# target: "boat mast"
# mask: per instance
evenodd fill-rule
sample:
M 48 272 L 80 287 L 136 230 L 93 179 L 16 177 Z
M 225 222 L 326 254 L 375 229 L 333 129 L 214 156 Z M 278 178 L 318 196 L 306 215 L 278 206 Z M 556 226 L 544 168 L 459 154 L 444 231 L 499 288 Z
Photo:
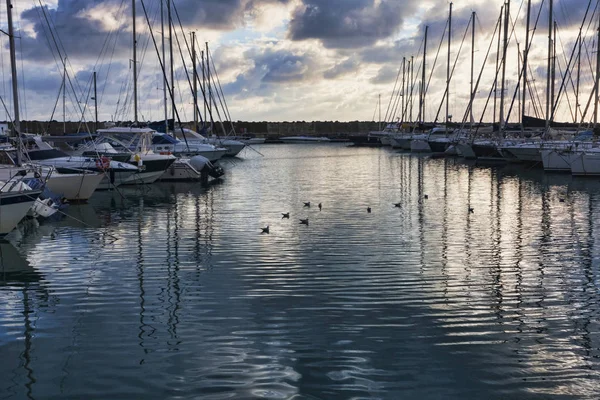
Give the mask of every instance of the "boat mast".
M 598 32 L 597 52 L 596 67 L 595 86 L 594 95 L 595 96 L 594 101 L 594 128 L 596 128 L 598 120 L 598 97 L 600 81 L 600 23 L 599 21 Z
M 204 95 L 206 92 L 206 88 L 205 67 L 205 61 L 204 52 L 202 49 L 201 54 L 201 61 L 202 77 L 202 81 L 201 88 Z M 206 100 L 205 98 L 203 102 L 204 114 L 204 122 L 206 122 L 207 118 L 207 107 Z
M 66 56 L 63 62 L 63 81 L 62 83 L 63 89 L 63 135 L 66 134 L 66 60 L 67 62 Z
M 499 125 L 499 132 L 503 131 L 505 124 L 504 117 L 504 99 L 505 85 L 506 63 L 507 52 L 508 42 L 508 23 L 510 14 L 510 0 L 507 0 L 505 4 L 505 10 L 504 33 L 504 40 L 502 62 L 501 92 L 500 94 Z
M 378 99 L 379 116 L 379 131 L 381 131 L 381 94 L 379 94 L 378 97 L 379 101 Z
M 16 159 L 16 164 L 20 166 L 21 164 L 21 157 L 20 120 L 19 110 L 18 87 L 16 62 L 14 36 L 13 24 L 12 19 L 12 7 L 11 0 L 7 0 L 7 14 L 8 30 L 10 53 L 11 66 L 12 84 L 13 95 L 14 115 L 13 129 L 15 134 L 17 146 Z
M 210 117 L 210 133 L 212 134 L 213 123 L 212 112 L 212 91 L 211 87 L 210 64 L 210 60 L 208 48 L 208 42 L 205 42 L 206 50 L 205 58 L 206 62 L 206 75 L 208 87 L 208 113 Z
M 198 115 L 197 111 L 198 107 L 198 91 L 197 84 L 198 76 L 197 71 L 196 48 L 195 40 L 196 38 L 195 32 L 191 32 L 192 51 L 193 73 L 193 93 L 194 107 L 193 111 L 194 119 L 194 130 L 197 131 L 198 129 Z
M 426 93 L 425 89 L 426 75 L 425 71 L 426 67 L 427 42 L 428 26 L 425 27 L 424 41 L 423 60 L 422 71 L 422 75 L 420 103 L 420 109 L 419 113 L 420 115 L 421 123 L 424 124 L 425 120 L 425 99 Z
M 473 129 L 474 119 L 473 109 L 474 93 L 473 87 L 474 83 L 474 57 L 475 35 L 475 21 L 476 13 L 474 10 L 472 13 L 472 25 L 471 32 L 472 30 L 471 59 L 470 82 L 470 95 L 471 93 L 470 102 L 470 120 L 471 130 Z
M 403 66 L 402 85 L 401 106 L 401 120 L 403 124 L 404 122 L 405 102 L 405 85 L 406 65 L 406 57 L 403 57 Z
M 99 130 L 98 129 L 98 113 L 97 94 L 97 73 L 98 72 L 94 71 L 93 74 L 94 94 L 94 98 L 93 96 L 94 101 L 95 111 L 95 131 Z
M 410 68 L 410 94 L 409 99 L 410 103 L 409 114 L 409 120 L 411 124 L 413 121 L 413 105 L 414 101 L 413 97 L 414 81 L 414 56 L 411 56 Z
M 497 81 L 498 68 L 500 52 L 500 45 L 502 33 L 502 21 L 504 10 L 504 4 L 501 8 L 499 20 L 499 27 L 497 47 L 495 75 L 496 77 L 493 84 L 494 88 L 493 90 L 494 92 L 493 116 L 493 125 L 496 121 L 497 109 L 497 90 L 498 86 Z
M 450 2 L 449 7 L 448 32 L 448 44 L 447 71 L 446 94 L 446 115 L 445 119 L 446 125 L 446 135 L 448 135 L 449 121 L 449 101 L 450 95 L 449 91 L 450 75 L 451 51 L 452 15 L 452 7 L 454 3 Z
M 546 98 L 546 131 L 547 133 L 550 127 L 550 123 L 551 115 L 550 117 L 551 93 L 551 81 L 550 83 L 551 75 L 552 51 L 552 44 L 553 12 L 553 0 L 549 0 L 549 11 L 548 34 L 548 50 L 547 73 Z
M 173 121 L 173 133 L 175 129 L 175 107 L 174 72 L 173 44 L 172 35 L 172 25 L 171 4 L 171 0 L 167 0 L 167 14 L 169 37 L 170 68 L 171 94 L 171 114 Z
M 161 0 L 161 13 L 160 11 L 161 19 L 161 39 L 162 55 L 163 65 L 165 64 L 166 58 L 165 44 L 164 19 L 164 0 Z M 168 123 L 167 90 L 167 84 L 166 80 L 163 70 L 163 103 L 164 113 L 165 133 L 168 133 Z
M 138 121 L 138 107 L 137 84 L 137 50 L 136 27 L 136 7 L 135 9 L 136 0 L 132 0 L 132 12 L 133 26 L 132 24 L 133 32 L 133 76 L 134 98 L 134 125 L 137 125 Z
M 578 61 L 577 70 L 576 87 L 576 91 L 575 95 L 576 99 L 575 103 L 575 118 L 574 122 L 577 123 L 578 119 L 578 112 L 580 104 L 579 103 L 580 80 L 581 57 L 582 43 L 582 37 L 580 33 L 578 41 Z
M 528 64 L 529 42 L 530 14 L 531 10 L 531 0 L 528 0 L 527 9 L 526 26 L 526 30 L 525 47 L 523 55 L 523 76 L 522 91 L 521 114 L 521 126 L 523 132 L 524 130 L 524 126 L 523 121 L 525 114 L 526 93 L 527 89 L 527 72 Z
M 553 47 L 551 80 L 551 106 L 552 104 L 551 113 L 551 123 L 554 119 L 555 107 L 554 103 L 555 97 L 555 89 L 556 81 L 555 77 L 556 71 L 556 42 L 557 24 L 555 20 L 553 23 L 553 42 L 552 40 Z

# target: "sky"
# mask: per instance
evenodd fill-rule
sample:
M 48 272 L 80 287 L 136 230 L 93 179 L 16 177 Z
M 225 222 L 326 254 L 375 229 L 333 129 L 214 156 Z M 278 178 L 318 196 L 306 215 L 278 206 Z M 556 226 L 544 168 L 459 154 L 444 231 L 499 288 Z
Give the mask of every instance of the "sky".
M 417 118 L 423 54 L 424 30 L 428 27 L 426 74 L 425 120 L 443 121 L 445 117 L 444 97 L 448 64 L 447 27 L 449 2 L 442 0 L 171 0 L 174 43 L 173 59 L 175 100 L 180 120 L 193 120 L 193 93 L 186 71 L 191 72 L 193 64 L 189 50 L 191 31 L 196 33 L 198 54 L 208 43 L 214 75 L 224 96 L 216 101 L 221 119 L 225 116 L 221 104 L 225 103 L 232 120 L 257 121 L 345 121 L 364 120 L 396 120 L 402 113 L 396 95 L 402 76 L 403 58 L 413 59 L 413 119 Z M 67 74 L 64 107 L 66 120 L 94 120 L 92 74 L 97 71 L 98 111 L 100 120 L 133 120 L 132 57 L 132 1 L 126 0 L 13 0 L 21 110 L 21 119 L 38 120 L 63 119 L 63 61 L 65 57 Z M 470 96 L 471 49 L 474 55 L 474 82 L 481 73 L 473 107 L 475 120 L 492 121 L 494 98 L 487 101 L 496 75 L 498 36 L 494 34 L 503 0 L 466 0 L 453 3 L 450 57 L 449 112 L 453 121 L 463 121 Z M 596 54 L 597 1 L 593 1 L 585 19 L 588 0 L 554 0 L 553 18 L 557 25 L 557 57 L 555 93 L 561 93 L 556 112 L 556 120 L 574 120 L 577 58 L 570 60 L 583 21 L 579 97 L 581 113 L 591 97 Z M 163 87 L 164 78 L 157 53 L 162 57 L 161 0 L 136 0 L 136 18 L 138 73 L 138 112 L 140 121 L 164 119 Z M 548 48 L 548 1 L 532 0 L 530 32 L 534 32 L 529 55 L 529 84 L 525 113 L 543 117 L 545 113 Z M 520 62 L 516 55 L 525 48 L 526 0 L 511 0 L 507 47 L 504 115 L 508 115 L 517 86 Z M 1 97 L 5 105 L 5 119 L 11 119 L 12 107 L 8 37 L 0 34 Z M 475 10 L 475 45 L 471 46 L 470 20 Z M 519 102 L 516 98 L 509 119 L 517 122 Z M 570 62 L 571 73 L 563 86 L 561 74 Z M 2 4 L 0 24 L 6 32 L 6 10 Z M 593 107 L 592 101 L 584 118 L 590 121 Z M 167 45 L 166 70 L 170 66 Z M 410 107 L 406 107 L 406 120 L 410 117 Z M 162 2 L 166 22 L 166 0 Z

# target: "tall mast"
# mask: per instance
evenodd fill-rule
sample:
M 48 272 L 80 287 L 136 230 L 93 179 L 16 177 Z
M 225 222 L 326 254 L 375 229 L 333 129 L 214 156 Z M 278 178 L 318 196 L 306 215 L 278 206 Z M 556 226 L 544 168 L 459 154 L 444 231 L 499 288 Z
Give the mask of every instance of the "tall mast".
M 205 42 L 206 50 L 205 56 L 206 64 L 206 75 L 208 86 L 208 112 L 210 119 L 210 131 L 212 135 L 213 120 L 212 115 L 212 94 L 211 87 L 210 64 L 210 58 L 208 48 L 208 42 Z
M 192 40 L 192 51 L 193 73 L 193 93 L 194 107 L 193 111 L 194 119 L 194 130 L 198 131 L 198 115 L 197 111 L 198 107 L 198 95 L 197 82 L 198 78 L 197 69 L 196 50 L 195 37 L 195 32 L 191 32 Z
M 471 29 L 472 33 L 471 54 L 471 59 L 470 82 L 470 121 L 471 129 L 473 128 L 474 120 L 473 108 L 474 94 L 473 88 L 474 82 L 474 58 L 475 36 L 475 18 L 476 14 L 474 10 L 472 13 L 472 25 Z
M 409 120 L 412 124 L 413 120 L 413 99 L 414 79 L 414 56 L 411 56 L 411 60 L 410 65 L 411 68 L 410 73 L 410 94 L 409 99 L 410 103 L 409 116 Z
M 446 95 L 446 114 L 445 118 L 446 126 L 446 136 L 448 133 L 448 129 L 449 119 L 448 121 L 449 113 L 449 103 L 450 95 L 449 91 L 450 75 L 451 51 L 452 24 L 452 8 L 453 4 L 451 1 L 449 7 L 448 32 L 448 47 L 447 70 Z
M 575 97 L 576 95 L 575 108 L 575 121 L 573 122 L 577 123 L 578 120 L 579 102 L 580 78 L 581 60 L 582 41 L 582 37 L 580 33 L 578 41 L 578 62 L 577 69 L 576 88 L 576 92 Z
M 494 95 L 493 114 L 493 124 L 497 123 L 496 122 L 497 108 L 497 90 L 498 86 L 497 81 L 498 68 L 500 52 L 500 47 L 502 32 L 502 21 L 504 9 L 504 4 L 501 8 L 499 20 L 499 29 L 497 47 L 496 59 L 495 78 L 493 86 Z
M 594 102 L 594 127 L 596 127 L 598 120 L 598 97 L 600 81 L 600 22 L 598 28 L 597 50 L 596 69 L 595 84 L 594 97 L 595 95 Z
M 161 41 L 162 53 L 163 67 L 166 63 L 165 38 L 164 25 L 164 0 L 161 0 L 161 13 L 160 11 L 161 19 Z M 168 122 L 167 89 L 167 80 L 164 76 L 165 71 L 163 71 L 163 103 L 164 113 L 165 133 L 168 133 Z
M 551 83 L 551 119 L 550 117 L 551 123 L 554 119 L 555 108 L 554 105 L 555 94 L 556 74 L 556 42 L 557 24 L 554 20 L 553 27 L 553 39 L 552 43 L 553 47 L 552 52 L 552 60 Z
M 403 65 L 402 86 L 401 107 L 401 118 L 403 124 L 404 122 L 405 100 L 405 85 L 406 65 L 406 57 L 403 57 Z
M 63 118 L 63 134 L 66 134 L 66 60 L 67 62 L 66 56 L 63 62 L 63 80 L 62 84 L 63 88 Z
M 505 7 L 504 36 L 503 54 L 502 63 L 502 72 L 501 85 L 499 117 L 500 129 L 500 133 L 505 125 L 506 121 L 504 121 L 504 101 L 505 85 L 506 63 L 507 52 L 508 42 L 508 25 L 510 13 L 510 0 L 507 0 Z
M 204 52 L 202 49 L 201 54 L 201 60 L 202 78 L 202 82 L 201 87 L 204 95 L 206 92 L 206 87 L 205 66 L 205 61 Z M 206 123 L 207 119 L 207 109 L 206 98 L 203 102 L 204 114 L 204 123 Z
M 550 81 L 551 77 L 552 50 L 552 43 L 553 21 L 553 0 L 549 0 L 549 11 L 548 34 L 548 49 L 547 72 L 546 99 L 546 132 L 549 129 L 551 116 L 550 117 L 551 97 L 551 85 Z
M 93 74 L 94 94 L 94 98 L 93 96 L 94 101 L 95 113 L 95 131 L 99 130 L 98 129 L 98 113 L 97 94 L 97 72 L 95 71 L 94 70 Z
M 135 9 L 136 0 L 132 0 L 133 38 L 133 76 L 134 98 L 134 124 L 137 125 L 138 121 L 138 106 L 137 83 L 137 50 L 136 27 L 136 7 Z
M 21 165 L 20 142 L 21 144 L 20 135 L 20 119 L 19 110 L 18 87 L 15 50 L 14 35 L 12 16 L 12 7 L 11 0 L 7 0 L 7 10 L 8 30 L 11 66 L 12 84 L 13 93 L 14 115 L 13 129 L 14 133 L 17 138 L 17 144 L 16 161 L 17 165 Z
M 420 115 L 421 123 L 425 123 L 425 99 L 426 93 L 425 89 L 426 75 L 426 64 L 427 44 L 428 26 L 425 27 L 424 44 L 423 56 L 422 75 L 422 79 L 421 86 L 422 86 L 420 98 L 420 109 L 419 113 Z
M 379 127 L 379 131 L 381 131 L 381 94 L 379 94 L 378 96 L 378 100 L 379 118 L 379 124 L 378 129 Z
M 526 30 L 525 47 L 523 55 L 523 74 L 522 91 L 521 114 L 521 121 L 523 121 L 525 114 L 526 93 L 527 89 L 527 74 L 528 64 L 529 42 L 530 14 L 531 10 L 531 0 L 528 0 L 527 9 L 526 26 Z M 522 125 L 522 129 L 524 129 L 523 122 Z
M 175 86 L 174 77 L 174 59 L 173 52 L 172 29 L 171 2 L 171 0 L 167 0 L 167 14 L 169 37 L 170 66 L 171 96 L 171 116 L 173 120 L 173 131 L 175 128 L 175 91 L 174 84 Z

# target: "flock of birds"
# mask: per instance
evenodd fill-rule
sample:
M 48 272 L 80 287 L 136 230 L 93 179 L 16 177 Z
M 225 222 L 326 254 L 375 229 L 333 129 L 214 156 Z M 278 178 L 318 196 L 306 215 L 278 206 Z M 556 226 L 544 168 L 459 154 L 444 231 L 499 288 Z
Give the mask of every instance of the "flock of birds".
M 299 219 L 299 224 L 305 225 L 309 226 L 309 219 L 308 217 L 304 219 Z M 268 224 L 267 226 L 260 229 L 262 230 L 261 234 L 270 234 L 270 229 Z M 282 219 L 290 219 L 290 212 L 282 213 Z M 392 205 L 396 208 L 401 208 L 402 203 L 395 203 Z M 304 207 L 310 208 L 311 204 L 309 200 L 309 202 L 304 202 Z M 370 206 L 366 208 L 367 213 L 371 213 L 372 211 Z M 471 207 L 468 208 L 469 213 L 474 213 L 474 209 Z M 320 212 L 322 209 L 322 203 L 317 204 Z M 423 195 L 424 199 L 428 199 L 428 195 Z

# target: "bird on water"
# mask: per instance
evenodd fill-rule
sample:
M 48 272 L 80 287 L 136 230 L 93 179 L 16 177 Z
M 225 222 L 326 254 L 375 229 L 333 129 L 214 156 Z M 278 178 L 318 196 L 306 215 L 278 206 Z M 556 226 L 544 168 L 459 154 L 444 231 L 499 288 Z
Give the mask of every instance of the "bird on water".
M 304 207 L 310 207 L 310 202 L 304 202 Z
M 282 213 L 282 219 L 289 219 L 289 214 L 291 213 L 287 212 L 289 213 Z
M 318 205 L 320 212 L 322 209 L 322 203 L 319 203 Z
M 399 208 L 401 207 L 401 203 L 394 203 L 394 207 Z
M 471 207 L 468 208 L 469 213 L 474 213 L 474 209 Z
M 305 219 L 300 219 L 300 224 L 309 225 L 309 219 L 307 218 Z
M 367 207 L 367 212 L 370 213 L 371 213 L 372 209 L 371 211 L 371 207 Z
M 426 193 L 424 196 L 424 199 L 428 199 L 428 195 Z
M 262 230 L 261 234 L 262 233 L 266 233 L 267 234 L 271 233 L 269 231 L 269 227 L 268 224 L 265 228 L 261 228 Z

